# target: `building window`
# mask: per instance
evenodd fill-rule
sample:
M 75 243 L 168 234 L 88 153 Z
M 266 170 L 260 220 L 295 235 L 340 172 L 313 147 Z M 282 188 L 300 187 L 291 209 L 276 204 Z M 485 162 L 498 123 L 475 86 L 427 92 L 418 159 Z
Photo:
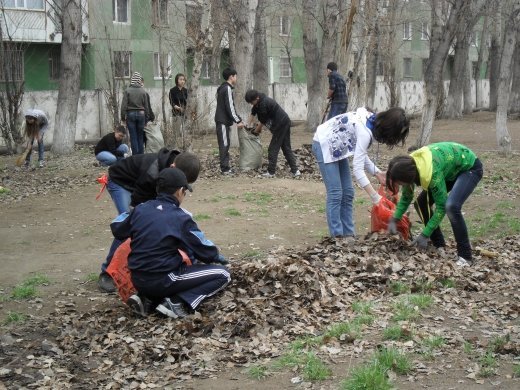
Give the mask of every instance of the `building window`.
M 157 26 L 163 26 L 168 25 L 168 0 L 153 0 L 152 4 L 153 16 L 153 24 Z
M 403 40 L 411 40 L 412 36 L 412 26 L 410 22 L 405 22 L 403 25 Z
M 422 72 L 423 76 L 426 75 L 426 72 L 428 64 L 428 58 L 424 58 L 426 59 L 422 59 Z
M 206 59 L 204 59 L 202 64 L 201 71 L 201 78 L 204 79 L 210 79 L 210 65 L 208 60 Z
M 130 78 L 131 60 L 132 53 L 125 51 L 114 51 L 114 55 L 115 77 L 118 78 Z
M 290 20 L 288 16 L 280 16 L 280 31 L 279 35 L 282 36 L 289 36 L 290 34 Z
M 471 46 L 476 47 L 478 47 L 477 40 L 477 32 L 473 32 L 471 36 Z
M 113 20 L 114 22 L 123 23 L 128 23 L 129 21 L 129 0 L 112 0 L 113 4 Z
M 16 81 L 24 81 L 24 58 L 22 50 L 14 50 L 7 48 L 4 51 L 4 58 L 1 59 L 0 66 L 0 81 L 5 81 L 9 82 Z M 4 73 L 4 70 L 7 70 L 7 74 Z
M 162 65 L 164 73 L 164 77 L 166 78 L 170 78 L 171 76 L 171 55 L 169 54 L 163 54 L 162 57 Z M 161 78 L 162 80 L 163 75 L 161 71 L 161 55 L 158 53 L 154 53 L 154 78 Z
M 421 40 L 429 40 L 430 33 L 429 32 L 429 24 L 426 22 L 422 22 L 421 25 Z
M 0 5 L 3 5 L 3 7 L 8 8 L 18 8 L 36 10 L 44 10 L 45 8 L 45 0 L 3 0 L 3 4 L 0 0 Z
M 281 57 L 280 60 L 280 77 L 291 77 L 291 72 L 290 61 L 288 57 Z
M 412 77 L 412 59 L 410 58 L 403 58 L 403 77 Z
M 54 48 L 49 51 L 49 79 L 52 81 L 56 81 L 60 79 L 60 70 L 61 68 L 60 63 L 61 51 L 59 47 L 58 48 Z

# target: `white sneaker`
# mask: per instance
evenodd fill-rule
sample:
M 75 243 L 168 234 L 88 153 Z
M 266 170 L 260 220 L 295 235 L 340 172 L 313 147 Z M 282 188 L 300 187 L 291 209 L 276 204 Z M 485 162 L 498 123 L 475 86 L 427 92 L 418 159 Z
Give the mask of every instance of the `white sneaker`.
M 457 266 L 462 267 L 467 267 L 471 266 L 472 262 L 465 259 L 464 258 L 459 256 L 455 263 L 456 263 Z
M 272 174 L 268 172 L 266 172 L 261 175 L 264 178 L 274 178 L 275 176 L 275 174 Z
M 297 178 L 301 176 L 301 173 L 298 169 L 297 171 L 293 173 L 293 178 Z

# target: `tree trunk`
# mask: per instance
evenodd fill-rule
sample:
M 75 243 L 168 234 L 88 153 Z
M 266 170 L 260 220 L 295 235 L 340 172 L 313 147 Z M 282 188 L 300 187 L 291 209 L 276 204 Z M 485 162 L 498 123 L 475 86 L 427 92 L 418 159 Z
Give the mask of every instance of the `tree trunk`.
M 335 36 L 337 32 L 337 16 L 338 2 L 333 0 L 323 0 L 319 2 L 312 0 L 303 0 L 302 31 L 303 29 L 303 46 L 306 74 L 307 72 L 307 90 L 308 94 L 307 109 L 307 130 L 314 131 L 321 121 L 326 93 L 326 82 L 325 84 L 326 64 L 334 59 L 333 51 L 335 44 Z M 318 45 L 318 26 L 322 28 L 321 49 Z
M 493 26 L 491 34 L 491 43 L 489 51 L 489 91 L 490 95 L 489 102 L 489 109 L 492 111 L 496 111 L 497 107 L 497 98 L 499 78 L 501 54 L 502 52 L 502 11 L 503 5 L 500 0 L 497 5 L 495 14 L 494 15 Z
M 512 82 L 511 91 L 509 99 L 509 112 L 511 113 L 520 114 L 520 32 L 517 32 L 516 37 L 516 45 L 514 54 L 513 59 L 512 78 L 513 78 Z
M 506 23 L 505 36 L 504 44 L 500 68 L 498 87 L 496 123 L 496 129 L 497 145 L 500 152 L 511 157 L 511 138 L 507 126 L 507 111 L 510 94 L 511 80 L 511 73 L 512 57 L 515 49 L 516 37 L 520 29 L 520 0 L 515 0 L 513 8 Z
M 68 154 L 73 151 L 75 142 L 77 113 L 80 90 L 81 65 L 82 51 L 81 43 L 82 41 L 82 25 L 81 4 L 81 0 L 62 0 L 62 22 L 63 28 L 61 50 L 61 74 L 60 78 L 53 141 L 52 152 L 56 154 Z
M 488 46 L 487 42 L 489 33 L 489 8 L 486 13 L 484 18 L 482 30 L 481 37 L 478 48 L 478 56 L 474 75 L 475 83 L 476 101 L 475 103 L 476 107 L 482 107 L 483 104 L 481 82 L 481 73 L 484 55 L 488 50 Z M 491 2 L 494 3 L 494 1 Z
M 450 119 L 462 119 L 462 112 L 463 94 L 465 82 L 465 78 L 470 76 L 466 73 L 471 33 L 471 29 L 469 28 L 465 31 L 458 31 L 456 40 L 453 72 L 451 75 L 447 99 L 442 117 Z
M 266 33 L 266 22 L 265 18 L 266 0 L 258 0 L 258 8 L 256 14 L 254 41 L 254 60 L 253 73 L 254 77 L 253 84 L 254 88 L 259 91 L 266 94 L 268 93 L 269 80 Z
M 463 104 L 463 114 L 466 115 L 472 114 L 473 110 L 472 95 L 472 64 L 468 56 L 466 60 L 466 70 L 464 79 Z
M 192 74 L 190 78 L 190 87 L 188 93 L 189 98 L 187 102 L 183 126 L 181 126 L 181 139 L 178 147 L 184 151 L 191 151 L 193 135 L 199 128 L 198 97 L 198 93 L 200 82 L 201 70 L 205 52 L 207 47 L 211 47 L 212 33 L 211 13 L 212 5 L 211 1 L 198 0 L 197 5 L 203 9 L 198 23 L 200 26 L 198 35 L 194 41 L 193 66 Z
M 377 12 L 377 3 L 373 0 L 367 0 L 365 9 L 366 15 L 365 19 L 366 23 L 365 29 L 368 42 L 366 64 L 366 106 L 370 107 L 374 107 L 375 95 L 376 87 L 377 69 L 379 54 L 379 27 L 379 22 Z

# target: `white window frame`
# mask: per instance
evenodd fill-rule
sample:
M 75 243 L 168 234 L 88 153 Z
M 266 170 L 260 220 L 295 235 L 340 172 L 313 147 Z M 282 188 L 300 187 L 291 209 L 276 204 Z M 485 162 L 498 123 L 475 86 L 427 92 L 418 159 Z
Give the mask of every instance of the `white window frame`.
M 14 69 L 11 65 L 9 68 L 9 80 L 6 79 L 2 69 L 0 69 L 0 82 L 20 82 L 25 80 L 24 75 L 24 51 L 19 49 L 4 49 L 4 55 L 9 55 L 9 53 L 16 56 L 16 63 Z
M 404 57 L 403 60 L 403 78 L 410 78 L 413 76 L 412 65 L 412 58 L 408 57 Z M 409 69 L 407 69 L 407 64 L 409 64 Z
M 169 25 L 168 4 L 168 0 L 153 0 L 152 3 L 152 10 L 153 24 L 157 26 L 165 26 Z M 160 6 L 164 5 L 166 9 L 165 12 L 161 12 L 162 7 Z
M 124 75 L 114 75 L 115 78 L 120 79 L 129 79 L 131 75 L 132 63 L 132 52 L 130 51 L 115 51 L 113 52 L 114 56 L 114 61 L 117 72 L 118 66 L 115 56 L 117 55 L 121 55 L 125 52 L 128 57 L 128 66 Z
M 210 64 L 208 59 L 204 58 L 201 68 L 201 72 L 200 76 L 201 78 L 206 80 L 210 79 Z
M 46 1 L 44 0 L 40 0 L 41 2 L 41 7 L 39 8 L 32 8 L 27 6 L 27 1 L 29 0 L 12 0 L 14 4 L 10 5 L 5 5 L 6 1 L 4 0 L 4 2 L 0 1 L 0 5 L 1 5 L 6 8 L 19 9 L 36 10 L 41 11 L 45 11 L 45 5 Z M 23 3 L 21 4 L 18 3 Z
M 126 25 L 131 23 L 131 1 L 129 0 L 112 0 L 113 4 L 113 23 L 116 24 L 121 24 Z M 126 3 L 126 16 L 127 20 L 125 21 L 120 21 L 120 15 L 118 15 L 118 11 L 117 2 L 120 1 L 125 1 Z
M 422 21 L 424 22 L 421 23 L 421 40 L 429 40 L 430 37 L 429 24 L 430 23 Z
M 471 41 L 470 43 L 472 47 L 478 47 L 477 40 L 477 32 L 475 31 L 473 31 L 471 35 Z
M 282 36 L 290 36 L 291 26 L 291 21 L 289 17 L 290 16 L 284 15 L 279 17 L 279 35 Z M 285 26 L 287 31 L 284 31 L 284 26 Z M 285 20 L 285 24 L 284 22 Z
M 279 70 L 280 78 L 291 78 L 292 76 L 290 61 L 289 57 L 282 56 L 280 57 Z M 283 71 L 285 68 L 287 71 L 284 75 Z M 287 62 L 284 61 L 287 60 Z
M 52 81 L 57 81 L 60 79 L 61 67 L 61 52 L 60 47 L 53 47 L 49 52 L 49 80 Z
M 412 38 L 412 26 L 411 22 L 404 22 L 403 25 L 403 40 L 411 40 Z
M 154 80 L 162 80 L 160 65 L 160 53 L 156 52 L 153 53 L 154 75 Z M 163 54 L 166 58 L 166 70 L 167 74 L 165 76 L 166 79 L 170 79 L 172 74 L 171 69 L 172 58 L 171 53 Z

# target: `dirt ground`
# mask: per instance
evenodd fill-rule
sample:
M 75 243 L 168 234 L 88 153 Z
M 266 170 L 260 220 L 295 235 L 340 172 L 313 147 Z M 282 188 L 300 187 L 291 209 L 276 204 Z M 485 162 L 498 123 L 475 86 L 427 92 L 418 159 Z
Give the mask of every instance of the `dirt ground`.
M 117 213 L 107 192 L 96 201 L 99 186 L 94 180 L 104 169 L 93 166 L 94 156 L 83 148 L 62 166 L 62 159 L 49 155 L 47 167 L 28 171 L 13 168 L 14 156 L 0 156 L 1 185 L 11 192 L 0 196 L 0 247 L 2 270 L 0 276 L 0 321 L 4 321 L 8 313 L 17 312 L 37 318 L 52 316 L 60 302 L 70 299 L 75 303 L 74 311 L 85 314 L 92 304 L 116 305 L 123 313 L 124 309 L 116 296 L 107 296 L 98 291 L 95 279 L 111 242 L 109 223 Z M 253 261 L 267 257 L 273 250 L 297 250 L 313 245 L 328 234 L 324 211 L 325 188 L 316 175 L 303 171 L 302 179 L 293 179 L 285 171 L 273 179 L 264 179 L 254 174 L 239 174 L 230 178 L 203 173 L 183 206 L 193 214 L 200 227 L 231 261 Z M 514 156 L 509 159 L 497 155 L 493 113 L 479 112 L 458 121 L 436 121 L 431 141 L 451 140 L 465 144 L 474 150 L 484 162 L 486 184 L 470 198 L 465 208 L 469 229 L 481 238 L 503 237 L 508 234 L 520 234 L 516 225 L 508 225 L 503 217 L 493 226 L 490 221 L 498 212 L 517 219 L 520 215 L 520 121 L 509 121 L 509 129 L 513 142 Z M 502 365 L 498 375 L 476 383 L 466 378 L 465 360 L 457 355 L 449 356 L 452 369 L 425 376 L 418 382 L 409 382 L 405 379 L 398 380 L 396 387 L 406 389 L 426 388 L 447 389 L 511 389 L 520 387 L 518 379 L 511 378 L 512 364 L 510 360 Z M 260 382 L 249 378 L 240 367 L 217 371 L 211 379 L 193 379 L 175 384 L 170 388 L 232 389 L 338 388 L 340 380 L 330 380 L 322 384 L 293 384 L 290 379 L 298 375 L 289 371 L 271 376 Z M 50 282 L 38 288 L 38 297 L 28 300 L 8 299 L 12 288 L 35 274 L 45 274 Z M 369 232 L 369 201 L 363 191 L 356 188 L 356 230 L 360 237 Z M 216 139 L 211 134 L 196 141 L 195 151 L 198 155 L 214 157 L 217 149 Z M 383 147 L 369 152 L 382 169 L 390 156 L 406 152 L 406 147 L 390 150 Z M 301 125 L 293 128 L 292 138 L 293 150 L 311 142 L 313 137 Z M 357 363 L 355 359 L 333 362 L 333 378 L 344 378 L 351 367 Z M 1 335 L 9 332 L 17 338 L 26 336 L 17 332 L 17 323 L 2 325 Z M 0 387 L 14 388 L 9 379 L 0 375 Z M 407 145 L 414 141 L 417 133 L 414 127 Z M 518 318 L 509 325 L 518 332 Z M 267 146 L 268 138 L 263 134 L 262 142 Z M 451 239 L 451 231 L 448 227 L 445 234 Z M 88 388 L 85 384 L 76 388 Z

